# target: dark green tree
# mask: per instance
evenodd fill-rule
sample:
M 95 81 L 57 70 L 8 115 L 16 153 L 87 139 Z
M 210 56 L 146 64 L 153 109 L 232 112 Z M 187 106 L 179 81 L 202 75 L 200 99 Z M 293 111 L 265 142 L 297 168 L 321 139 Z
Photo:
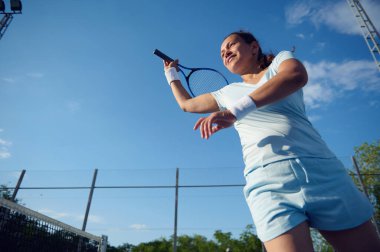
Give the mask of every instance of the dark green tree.
M 107 244 L 107 252 L 132 252 L 132 250 L 135 246 L 134 245 L 127 243 L 125 243 L 121 245 L 116 247 L 112 246 L 109 244 Z
M 375 215 L 374 215 L 377 226 L 380 228 L 380 140 L 379 140 L 370 144 L 366 142 L 359 146 L 355 148 L 355 158 L 360 170 L 362 176 L 363 182 L 367 190 L 369 198 L 374 206 L 375 210 Z M 354 180 L 358 187 L 362 189 L 357 176 L 354 176 Z
M 11 190 L 5 185 L 0 185 L 0 198 L 4 198 L 8 200 L 11 200 L 13 192 L 12 194 Z M 20 201 L 16 198 L 15 202 L 16 202 Z
M 252 225 L 248 225 L 244 231 L 240 235 L 238 239 L 233 238 L 231 232 L 223 232 L 220 230 L 215 231 L 214 236 L 214 240 L 208 240 L 206 237 L 196 234 L 192 236 L 188 235 L 182 235 L 177 237 L 177 252 L 224 252 L 228 251 L 233 252 L 261 252 L 262 250 L 260 241 L 254 234 Z M 150 242 L 142 243 L 132 248 L 132 252 L 173 252 L 173 238 L 168 239 L 162 238 Z M 109 250 L 113 252 L 119 252 L 122 250 Z
M 230 249 L 231 250 L 234 245 L 236 245 L 232 238 L 232 233 L 230 232 L 225 232 L 225 233 L 220 230 L 216 230 L 214 234 L 214 237 L 218 246 L 218 251 L 225 251 L 228 249 Z
M 247 225 L 245 230 L 241 233 L 240 237 L 240 241 L 242 246 L 242 250 L 240 250 L 246 252 L 251 251 L 261 251 L 262 247 L 262 243 L 261 242 L 254 233 L 254 229 L 253 225 Z
M 131 252 L 169 252 L 173 251 L 172 246 L 172 241 L 164 238 L 161 238 L 150 242 L 142 243 L 132 248 Z

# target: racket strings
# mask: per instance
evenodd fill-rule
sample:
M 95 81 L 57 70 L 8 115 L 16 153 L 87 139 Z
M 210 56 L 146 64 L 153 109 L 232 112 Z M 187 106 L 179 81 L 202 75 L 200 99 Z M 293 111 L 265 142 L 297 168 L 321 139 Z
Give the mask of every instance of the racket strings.
M 205 69 L 201 69 L 193 72 L 189 77 L 189 88 L 195 97 L 201 94 L 208 93 L 219 90 L 220 89 L 228 84 L 226 79 L 225 79 L 223 75 L 216 71 Z

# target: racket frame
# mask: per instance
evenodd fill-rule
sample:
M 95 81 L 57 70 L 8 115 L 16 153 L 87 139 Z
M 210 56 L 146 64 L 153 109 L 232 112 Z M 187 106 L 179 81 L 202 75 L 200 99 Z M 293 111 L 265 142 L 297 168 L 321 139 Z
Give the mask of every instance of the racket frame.
M 185 78 L 188 89 L 190 92 L 192 97 L 194 97 L 196 96 L 193 92 L 191 88 L 190 82 L 189 80 L 191 75 L 195 72 L 201 70 L 206 70 L 215 72 L 219 74 L 225 80 L 226 84 L 227 85 L 228 85 L 228 81 L 224 76 L 223 74 L 216 70 L 211 68 L 192 68 L 186 67 L 180 64 L 178 64 L 179 68 L 178 68 L 184 77 Z M 168 62 L 172 62 L 175 60 L 173 59 L 157 49 L 155 49 L 153 53 L 157 56 L 164 60 Z M 181 68 L 185 69 L 190 71 L 188 75 L 187 73 L 187 76 Z

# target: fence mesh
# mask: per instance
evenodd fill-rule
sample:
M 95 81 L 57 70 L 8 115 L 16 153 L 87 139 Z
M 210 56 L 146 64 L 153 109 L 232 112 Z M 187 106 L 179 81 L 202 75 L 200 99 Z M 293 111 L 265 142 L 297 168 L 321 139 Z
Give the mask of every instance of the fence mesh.
M 19 251 L 42 252 L 54 251 L 59 252 L 94 252 L 101 251 L 102 238 L 87 233 L 38 213 L 12 202 L 4 199 L 0 199 L 0 251 L 5 252 L 15 252 Z

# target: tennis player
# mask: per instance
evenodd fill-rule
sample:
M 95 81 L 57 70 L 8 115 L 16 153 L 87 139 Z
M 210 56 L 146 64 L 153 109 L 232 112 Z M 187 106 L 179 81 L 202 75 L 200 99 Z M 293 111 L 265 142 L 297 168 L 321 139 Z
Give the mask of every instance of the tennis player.
M 240 31 L 229 34 L 223 41 L 221 47 L 221 57 L 226 68 L 231 72 L 241 76 L 243 82 L 233 83 L 217 91 L 192 98 L 182 86 L 177 73 L 177 61 L 164 62 L 165 73 L 175 98 L 181 108 L 186 112 L 199 113 L 212 113 L 208 116 L 199 119 L 194 126 L 195 130 L 199 129 L 201 137 L 207 139 L 220 130 L 234 125 L 240 136 L 245 166 L 244 171 L 246 182 L 244 194 L 252 215 L 258 237 L 264 242 L 267 252 L 277 251 L 286 252 L 297 251 L 304 252 L 313 251 L 309 227 L 316 228 L 337 251 L 380 251 L 380 241 L 375 229 L 370 220 L 373 214 L 373 208 L 368 200 L 355 186 L 342 164 L 330 150 L 307 118 L 304 105 L 302 88 L 308 81 L 307 73 L 301 62 L 296 59 L 290 51 L 283 51 L 276 55 L 264 55 L 255 37 L 250 32 Z

